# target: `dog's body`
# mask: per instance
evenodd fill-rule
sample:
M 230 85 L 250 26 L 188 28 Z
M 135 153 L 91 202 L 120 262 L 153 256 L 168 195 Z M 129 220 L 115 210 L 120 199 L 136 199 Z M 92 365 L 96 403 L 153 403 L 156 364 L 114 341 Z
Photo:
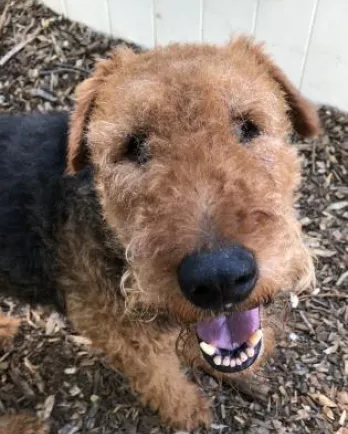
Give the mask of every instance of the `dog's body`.
M 70 122 L 69 143 L 66 149 L 67 119 L 65 114 L 34 118 L 6 117 L 0 122 L 0 210 L 0 281 L 3 292 L 34 302 L 52 303 L 64 310 L 75 327 L 107 355 L 111 365 L 127 374 L 134 390 L 139 393 L 142 401 L 160 412 L 163 419 L 175 426 L 188 429 L 210 422 L 209 403 L 181 371 L 181 363 L 197 366 L 221 379 L 239 381 L 259 365 L 271 349 L 272 334 L 263 306 L 281 290 L 307 287 L 313 278 L 311 257 L 303 243 L 294 211 L 294 194 L 300 179 L 297 153 L 286 140 L 291 123 L 298 133 L 309 136 L 320 131 L 315 108 L 299 95 L 280 70 L 250 40 L 243 38 L 223 48 L 208 46 L 173 46 L 138 55 L 122 48 L 110 59 L 99 64 L 94 75 L 81 85 L 77 93 L 77 105 Z M 44 125 L 42 136 L 37 135 L 37 125 Z
M 60 198 L 63 187 L 62 178 L 65 168 L 68 127 L 68 118 L 66 114 L 46 115 L 1 115 L 0 120 L 0 268 L 0 283 L 3 293 L 21 298 L 27 302 L 57 304 L 58 298 L 55 277 L 55 253 L 58 235 L 56 231 L 61 204 Z
M 113 241 L 107 239 L 108 231 L 103 222 L 101 211 L 96 195 L 93 177 L 93 169 L 89 166 L 73 177 L 65 174 L 67 153 L 68 113 L 51 113 L 53 114 L 17 115 L 0 115 L 0 149 L 1 153 L 0 168 L 0 278 L 2 294 L 14 297 L 31 304 L 51 305 L 64 314 L 65 304 L 60 281 L 62 267 L 70 267 L 69 259 L 59 261 L 59 251 L 64 249 L 67 234 L 72 235 L 77 249 L 82 245 L 81 255 L 88 250 L 88 240 L 92 242 L 95 250 L 101 252 L 102 260 L 110 270 L 115 282 L 119 281 L 124 265 L 117 251 L 109 248 Z M 82 236 L 88 233 L 87 240 Z

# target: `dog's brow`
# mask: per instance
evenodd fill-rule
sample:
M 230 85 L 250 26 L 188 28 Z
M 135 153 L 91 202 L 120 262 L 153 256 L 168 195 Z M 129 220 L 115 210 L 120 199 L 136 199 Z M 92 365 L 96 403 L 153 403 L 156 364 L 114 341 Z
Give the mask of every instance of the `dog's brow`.
M 150 93 L 155 91 L 160 93 L 161 88 L 161 84 L 159 80 L 150 79 L 146 78 L 134 78 L 132 79 L 128 79 L 118 86 L 118 90 L 121 90 L 135 96 L 137 95 L 141 97 L 145 93 Z

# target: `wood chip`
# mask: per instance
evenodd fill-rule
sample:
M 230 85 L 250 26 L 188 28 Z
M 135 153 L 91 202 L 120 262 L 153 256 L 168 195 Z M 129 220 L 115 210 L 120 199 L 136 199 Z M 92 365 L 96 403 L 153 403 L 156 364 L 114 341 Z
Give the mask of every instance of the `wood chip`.
M 337 404 L 329 398 L 326 396 L 320 393 L 309 393 L 308 395 L 316 402 L 320 405 L 324 407 L 333 408 L 337 407 Z
M 340 416 L 339 421 L 339 425 L 344 426 L 346 422 L 347 418 L 347 410 L 343 410 Z
M 44 403 L 44 409 L 43 420 L 47 420 L 50 418 L 55 402 L 55 396 L 53 395 L 51 395 L 47 397 Z
M 340 201 L 331 204 L 325 209 L 328 210 L 341 210 L 346 207 L 348 207 L 348 201 Z
M 10 4 L 10 0 L 7 0 L 7 1 L 4 8 L 2 13 L 0 17 L 0 36 L 2 32 L 2 30 L 3 28 L 6 20 L 8 11 L 9 11 Z
M 336 419 L 335 418 L 333 411 L 332 412 L 331 408 L 327 407 L 323 407 L 323 412 L 328 419 L 332 420 Z
M 339 343 L 338 342 L 324 350 L 324 353 L 327 354 L 331 354 L 336 353 L 339 347 Z
M 338 287 L 342 285 L 347 278 L 348 280 L 348 270 L 344 272 L 343 272 L 338 279 L 336 283 L 336 287 L 337 285 Z
M 16 45 L 0 59 L 0 67 L 3 67 L 10 59 L 16 55 L 28 44 L 29 44 L 34 41 L 34 39 L 38 36 L 41 31 L 41 28 L 37 28 L 31 35 L 21 42 Z

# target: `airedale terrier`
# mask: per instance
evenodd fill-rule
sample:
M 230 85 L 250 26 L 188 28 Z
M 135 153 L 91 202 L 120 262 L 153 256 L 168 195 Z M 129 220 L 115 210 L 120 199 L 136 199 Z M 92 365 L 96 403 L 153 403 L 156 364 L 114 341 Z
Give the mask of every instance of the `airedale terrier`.
M 300 181 L 300 166 L 296 151 L 288 139 L 292 129 L 302 136 L 316 135 L 320 129 L 316 108 L 302 96 L 261 48 L 247 37 L 239 37 L 223 47 L 207 45 L 172 45 L 137 54 L 126 48 L 117 49 L 111 58 L 98 63 L 94 74 L 77 88 L 76 108 L 71 116 L 65 175 L 65 141 L 67 126 L 65 115 L 6 119 L 0 125 L 1 157 L 0 280 L 2 291 L 36 302 L 53 302 L 66 313 L 75 328 L 105 352 L 112 367 L 125 373 L 143 403 L 159 411 L 163 420 L 176 427 L 191 429 L 211 421 L 209 402 L 181 371 L 182 364 L 197 366 L 220 379 L 246 379 L 272 349 L 272 330 L 267 324 L 267 305 L 279 291 L 304 289 L 314 280 L 311 256 L 304 244 L 294 208 L 295 193 Z

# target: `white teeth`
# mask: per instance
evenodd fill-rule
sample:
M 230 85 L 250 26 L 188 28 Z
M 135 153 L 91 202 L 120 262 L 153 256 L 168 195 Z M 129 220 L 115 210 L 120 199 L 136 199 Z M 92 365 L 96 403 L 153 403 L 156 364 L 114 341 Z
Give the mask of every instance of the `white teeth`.
M 260 329 L 258 329 L 251 335 L 247 341 L 247 345 L 252 348 L 255 348 L 257 344 L 261 341 L 263 334 L 262 330 Z
M 248 346 L 245 350 L 246 353 L 249 358 L 253 357 L 255 354 L 254 348 L 249 347 Z
M 230 358 L 229 356 L 225 356 L 222 363 L 223 366 L 230 366 Z
M 248 357 L 244 352 L 240 352 L 239 356 L 241 360 L 243 363 L 247 361 Z
M 230 309 L 231 308 L 233 304 L 231 303 L 229 303 L 225 305 L 225 308 Z
M 226 367 L 230 366 L 232 369 L 236 366 L 240 366 L 244 363 L 250 358 L 254 357 L 255 353 L 255 348 L 259 343 L 263 337 L 263 333 L 262 329 L 258 329 L 250 336 L 246 343 L 245 350 L 238 353 L 238 357 L 232 358 L 229 356 L 222 357 L 222 356 L 218 354 L 218 349 L 212 345 L 202 341 L 199 345 L 202 351 L 209 356 L 213 357 L 213 361 L 216 366 L 220 366 L 222 365 Z
M 220 355 L 216 356 L 215 356 L 213 360 L 215 365 L 220 366 L 221 364 L 222 359 Z
M 214 346 L 202 341 L 201 343 L 200 341 L 200 347 L 203 352 L 210 356 L 213 356 L 216 352 L 216 348 Z

